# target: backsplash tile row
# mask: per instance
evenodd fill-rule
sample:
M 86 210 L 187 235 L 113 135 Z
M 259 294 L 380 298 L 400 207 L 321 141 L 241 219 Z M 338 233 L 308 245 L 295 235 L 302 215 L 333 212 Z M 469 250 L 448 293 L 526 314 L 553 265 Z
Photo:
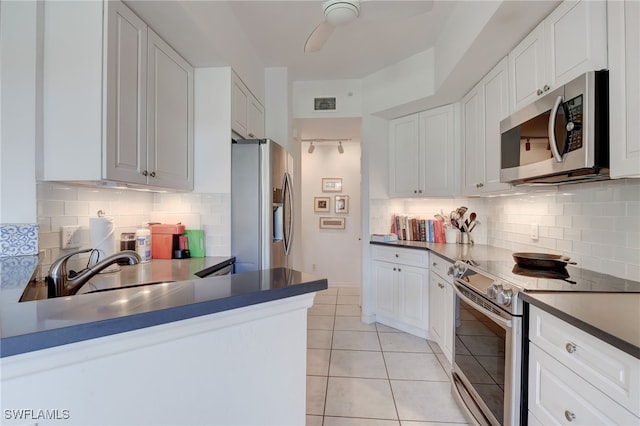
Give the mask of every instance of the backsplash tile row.
M 230 194 L 196 194 L 190 193 L 170 194 L 101 188 L 94 188 L 46 182 L 39 182 L 37 188 L 37 208 L 39 232 L 39 248 L 43 253 L 42 270 L 46 271 L 53 260 L 60 256 L 60 227 L 66 225 L 80 225 L 82 247 L 90 247 L 89 226 L 89 218 L 96 216 L 99 210 L 114 218 L 117 236 L 123 232 L 133 232 L 145 222 L 182 223 L 189 229 L 203 229 L 205 233 L 205 247 L 207 255 L 227 255 L 229 251 L 229 232 L 226 225 L 230 214 Z M 82 267 L 86 260 L 86 256 L 77 256 L 74 267 Z
M 480 223 L 472 235 L 476 243 L 485 243 L 514 251 L 550 252 L 567 255 L 581 267 L 624 278 L 640 281 L 640 180 L 627 179 L 567 185 L 542 189 L 529 189 L 525 194 L 484 198 L 370 200 L 370 232 L 389 232 L 392 214 L 400 212 L 430 218 L 441 209 L 446 213 L 454 207 L 464 205 L 477 212 Z M 538 225 L 538 240 L 531 239 L 531 225 Z

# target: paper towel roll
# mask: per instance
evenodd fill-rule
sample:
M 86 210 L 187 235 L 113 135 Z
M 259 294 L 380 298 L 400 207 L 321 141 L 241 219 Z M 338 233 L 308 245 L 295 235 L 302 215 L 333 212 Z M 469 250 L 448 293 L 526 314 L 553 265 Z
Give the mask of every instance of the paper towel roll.
M 115 227 L 113 217 L 103 216 L 100 217 L 93 217 L 89 218 L 90 232 L 90 239 L 92 248 L 100 253 L 98 254 L 92 254 L 90 267 L 116 252 L 116 248 Z M 106 271 L 110 272 L 119 269 L 116 264 L 116 267 L 109 267 Z

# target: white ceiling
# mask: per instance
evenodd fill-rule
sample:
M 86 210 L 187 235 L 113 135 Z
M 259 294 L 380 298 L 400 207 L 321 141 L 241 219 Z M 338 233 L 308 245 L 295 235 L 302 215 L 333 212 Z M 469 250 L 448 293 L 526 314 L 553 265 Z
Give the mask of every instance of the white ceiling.
M 476 7 L 481 1 L 489 6 L 501 3 L 500 9 L 471 48 L 466 53 L 440 89 L 446 96 L 442 99 L 433 98 L 433 105 L 421 105 L 422 109 L 457 100 L 543 18 L 558 4 L 560 0 L 424 0 L 403 1 L 397 0 L 363 0 L 361 4 L 362 16 L 348 25 L 336 28 L 328 41 L 319 52 L 305 54 L 303 50 L 306 38 L 323 19 L 322 0 L 256 1 L 234 0 L 124 0 L 133 10 L 195 67 L 216 66 L 236 66 L 242 69 L 253 69 L 258 63 L 265 67 L 286 67 L 291 81 L 359 79 L 434 46 L 443 30 L 448 29 L 448 37 L 456 37 L 455 27 L 459 17 L 468 18 L 472 2 Z M 393 15 L 407 15 L 400 19 L 366 19 L 367 13 L 389 8 L 391 4 L 393 8 Z M 346 129 L 358 129 L 357 123 L 346 121 L 341 134 L 351 133 Z M 326 132 L 332 126 L 324 126 L 324 130 L 315 129 L 306 133 Z M 298 122 L 297 129 L 304 129 L 313 124 Z M 429 11 L 415 15 L 416 5 Z
M 319 52 L 305 54 L 303 50 L 306 39 L 316 26 L 324 20 L 321 0 L 257 1 L 233 0 L 229 1 L 141 0 L 125 0 L 125 2 L 194 66 L 230 66 L 230 56 L 241 51 L 248 55 L 255 55 L 265 67 L 288 67 L 292 80 L 326 80 L 360 78 L 433 46 L 448 17 L 456 7 L 464 7 L 465 1 L 434 1 L 416 0 L 412 1 L 366 0 L 361 3 L 362 17 L 345 26 L 337 27 L 328 41 Z M 390 4 L 393 8 L 393 16 L 410 15 L 399 19 L 387 19 L 383 16 L 372 16 L 372 12 L 388 10 Z M 428 12 L 411 16 L 416 11 L 430 8 Z M 426 4 L 420 8 L 415 4 Z

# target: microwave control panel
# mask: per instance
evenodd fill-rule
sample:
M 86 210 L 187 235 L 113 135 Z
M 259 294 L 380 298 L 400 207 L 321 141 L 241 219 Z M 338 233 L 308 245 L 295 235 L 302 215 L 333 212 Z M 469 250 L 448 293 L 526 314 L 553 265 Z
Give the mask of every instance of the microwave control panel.
M 565 151 L 568 152 L 582 148 L 583 144 L 583 133 L 582 129 L 583 115 L 583 97 L 581 95 L 565 102 L 565 111 L 567 115 L 567 138 L 569 146 Z M 569 123 L 573 123 L 572 127 Z

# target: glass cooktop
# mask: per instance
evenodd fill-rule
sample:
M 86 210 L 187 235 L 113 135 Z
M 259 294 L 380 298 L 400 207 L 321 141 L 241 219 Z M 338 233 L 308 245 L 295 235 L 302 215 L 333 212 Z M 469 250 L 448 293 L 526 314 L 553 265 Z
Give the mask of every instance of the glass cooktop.
M 484 261 L 476 264 L 478 269 L 500 278 L 526 291 L 552 291 L 599 292 L 640 293 L 640 282 L 630 280 L 571 266 L 559 269 L 537 269 L 520 267 L 514 261 Z

